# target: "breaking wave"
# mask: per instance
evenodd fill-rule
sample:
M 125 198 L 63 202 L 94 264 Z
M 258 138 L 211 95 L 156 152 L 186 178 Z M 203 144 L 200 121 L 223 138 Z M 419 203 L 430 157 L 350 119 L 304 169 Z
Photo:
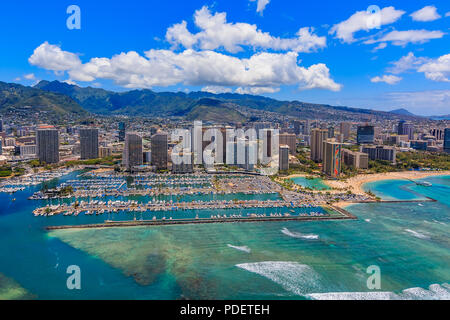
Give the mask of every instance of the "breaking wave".
M 237 267 L 264 277 L 282 286 L 284 289 L 297 295 L 303 296 L 309 293 L 320 290 L 320 277 L 312 268 L 307 265 L 303 265 L 296 262 L 266 261 L 267 262 L 250 263 L 238 264 Z
M 430 236 L 427 235 L 410 229 L 405 229 L 405 231 L 411 234 L 415 237 L 421 239 L 430 239 Z
M 298 238 L 310 240 L 315 240 L 319 239 L 319 235 L 311 234 L 304 234 L 296 232 L 293 232 L 287 229 L 288 228 L 283 228 L 281 231 L 282 233 L 286 235 L 294 238 Z
M 437 284 L 433 284 L 429 286 L 428 290 L 419 287 L 406 289 L 397 294 L 393 292 L 346 292 L 324 293 L 315 293 L 306 295 L 306 297 L 316 300 L 450 300 L 450 288 L 449 284 L 445 283 L 441 285 Z
M 251 249 L 249 247 L 245 246 L 234 246 L 230 244 L 226 245 L 230 248 L 231 248 L 241 251 L 248 253 L 252 252 L 251 251 Z

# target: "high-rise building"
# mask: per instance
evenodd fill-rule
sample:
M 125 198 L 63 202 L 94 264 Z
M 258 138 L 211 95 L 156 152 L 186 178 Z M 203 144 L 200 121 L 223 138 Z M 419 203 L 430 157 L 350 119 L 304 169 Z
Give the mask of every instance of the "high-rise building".
M 350 135 L 350 132 L 352 124 L 349 122 L 341 122 L 340 125 L 340 133 L 344 135 L 344 140 L 345 140 L 349 139 Z
M 430 134 L 436 138 L 436 140 L 444 140 L 444 130 L 436 128 L 430 130 Z
M 279 144 L 282 145 L 287 145 L 289 146 L 290 154 L 295 155 L 296 155 L 297 141 L 297 137 L 295 134 L 283 133 L 281 134 L 279 134 Z
M 369 154 L 368 155 L 370 160 L 383 160 L 388 161 L 394 164 L 396 163 L 396 150 L 394 147 L 380 146 L 361 146 L 361 152 Z
M 177 174 L 182 174 L 193 173 L 194 171 L 194 157 L 193 153 L 189 153 L 185 154 L 181 153 L 178 155 L 182 158 L 188 158 L 191 160 L 189 161 L 182 161 L 184 162 L 178 164 L 176 163 L 172 163 L 172 173 Z
M 126 129 L 126 124 L 123 122 L 119 122 L 119 142 L 123 142 L 125 141 Z
M 3 119 L 0 119 L 0 132 L 3 132 L 4 131 L 3 124 Z
M 289 150 L 289 146 L 285 145 L 280 145 L 279 152 L 279 170 L 281 171 L 285 171 L 289 170 L 289 155 L 290 151 Z
M 360 152 L 353 152 L 350 150 L 346 149 L 342 149 L 343 161 L 344 164 L 351 167 L 359 169 L 368 169 L 368 154 Z
M 294 132 L 297 136 L 298 135 L 302 133 L 302 122 L 298 120 L 294 120 L 293 123 L 294 128 Z
M 37 131 L 37 135 L 36 139 L 37 143 L 37 149 L 38 157 L 41 163 L 53 164 L 59 162 L 59 132 L 54 127 L 48 126 L 40 127 Z
M 444 131 L 444 151 L 448 153 L 450 153 L 450 128 L 446 128 Z
M 143 164 L 143 156 L 142 141 L 142 137 L 135 133 L 127 133 L 125 136 L 125 144 L 123 152 L 123 161 L 122 159 L 123 165 L 127 170 L 131 170 L 135 167 L 139 166 Z
M 399 120 L 397 134 L 400 135 L 407 135 L 409 140 L 413 140 L 414 138 L 414 125 L 410 123 L 407 123 L 403 120 L 401 120 L 400 122 Z
M 152 165 L 156 167 L 157 170 L 167 170 L 168 166 L 168 133 L 159 132 L 152 136 L 151 143 L 151 149 Z
M 335 137 L 335 131 L 334 127 L 330 126 L 329 128 L 328 126 L 328 138 L 331 139 Z
M 327 175 L 331 177 L 337 178 L 340 174 L 341 170 L 341 166 L 342 154 L 341 156 L 342 144 L 332 141 L 324 141 L 323 144 L 324 153 L 323 160 L 323 172 Z
M 323 142 L 327 140 L 328 134 L 328 130 L 320 129 L 314 129 L 312 130 L 311 131 L 311 159 L 316 162 L 321 162 L 323 159 Z
M 374 141 L 375 131 L 374 126 L 368 125 L 364 125 L 366 126 L 358 126 L 357 133 L 357 143 L 360 144 L 372 144 Z
M 98 129 L 94 128 L 81 128 L 79 132 L 80 132 L 80 144 L 81 160 L 95 159 L 99 158 L 99 152 L 98 133 Z

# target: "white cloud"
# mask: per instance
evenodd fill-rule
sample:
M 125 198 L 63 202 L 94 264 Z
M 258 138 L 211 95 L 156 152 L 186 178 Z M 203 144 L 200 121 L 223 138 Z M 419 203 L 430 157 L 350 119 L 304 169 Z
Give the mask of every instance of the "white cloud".
M 270 0 L 251 0 L 249 1 L 253 2 L 257 1 L 257 9 L 256 11 L 261 14 L 262 14 L 266 7 L 270 2 Z
M 236 89 L 235 92 L 241 94 L 250 94 L 257 95 L 267 93 L 275 93 L 280 91 L 280 89 L 279 88 L 263 87 L 240 87 Z
M 201 89 L 201 91 L 215 94 L 226 93 L 231 93 L 232 91 L 232 89 L 227 87 L 215 86 L 206 86 Z
M 34 74 L 32 73 L 24 75 L 24 78 L 28 80 L 35 80 L 36 78 Z
M 354 34 L 358 32 L 363 30 L 367 32 L 374 28 L 375 25 L 373 20 L 374 16 L 366 11 L 358 11 L 346 20 L 335 25 L 330 29 L 330 34 L 335 34 L 337 38 L 341 40 L 346 43 L 351 43 L 356 41 Z M 405 12 L 401 10 L 397 10 L 393 7 L 386 7 L 381 9 L 378 16 L 379 17 L 378 24 L 379 27 L 386 25 L 391 24 L 397 21 Z
M 414 21 L 425 22 L 433 21 L 441 18 L 442 17 L 438 14 L 437 9 L 435 6 L 427 6 L 415 12 L 410 15 Z
M 397 76 L 391 75 L 383 75 L 382 77 L 378 76 L 371 79 L 371 82 L 376 83 L 384 82 L 390 85 L 394 85 L 401 81 L 402 79 L 402 78 Z
M 394 45 L 399 46 L 405 46 L 409 43 L 418 44 L 422 44 L 427 42 L 433 39 L 440 39 L 446 34 L 440 31 L 416 30 L 398 31 L 394 30 L 377 39 L 370 39 L 364 42 L 366 44 L 370 44 L 386 42 L 390 42 Z
M 434 60 L 432 60 L 424 64 L 419 68 L 418 67 L 418 72 L 424 73 L 426 78 L 433 81 L 444 82 L 450 82 L 450 54 L 446 54 Z
M 212 14 L 208 7 L 205 6 L 194 13 L 194 24 L 201 30 L 197 33 L 193 34 L 187 28 L 187 22 L 183 21 L 168 28 L 166 35 L 166 40 L 173 45 L 174 48 L 181 46 L 187 49 L 196 49 L 209 50 L 224 49 L 229 52 L 234 53 L 242 51 L 244 46 L 263 49 L 269 49 L 280 51 L 311 52 L 326 47 L 326 37 L 320 37 L 314 34 L 314 29 L 305 27 L 300 29 L 297 33 L 295 38 L 284 38 L 274 37 L 267 33 L 257 29 L 257 26 L 245 23 L 228 23 L 226 13 L 218 13 Z
M 44 43 L 34 50 L 34 52 L 29 59 L 29 63 L 33 65 L 39 66 L 45 69 L 57 72 L 58 71 L 64 71 L 72 69 L 81 66 L 81 61 L 77 55 L 66 51 L 62 51 L 59 46 L 49 44 L 48 42 L 44 42 Z
M 445 17 L 450 17 L 450 12 L 447 12 L 445 15 Z
M 86 63 L 72 63 L 73 53 L 62 51 L 58 46 L 58 50 L 48 50 L 45 55 L 40 55 L 38 59 L 33 59 L 35 65 L 50 70 L 54 69 L 53 61 L 58 60 L 59 70 L 64 66 L 69 75 L 71 80 L 90 82 L 100 79 L 109 79 L 126 88 L 150 88 L 154 86 L 169 86 L 179 84 L 198 86 L 241 87 L 256 88 L 272 88 L 276 89 L 283 85 L 298 85 L 300 90 L 317 88 L 337 91 L 341 90 L 341 85 L 334 82 L 326 65 L 321 63 L 312 65 L 307 68 L 299 65 L 298 54 L 294 52 L 280 53 L 270 53 L 264 52 L 255 54 L 249 58 L 243 59 L 208 50 L 200 51 L 189 49 L 179 53 L 168 50 L 157 50 L 153 49 L 145 52 L 145 57 L 133 51 L 116 55 L 111 58 L 94 58 Z M 67 57 L 70 61 L 64 61 L 60 56 Z
M 408 54 L 397 61 L 390 63 L 394 65 L 386 70 L 390 73 L 396 74 L 400 74 L 408 71 L 415 70 L 415 71 L 421 66 L 429 60 L 428 58 L 420 57 L 416 57 L 413 52 L 409 52 Z
M 381 43 L 371 51 L 375 52 L 379 50 L 385 49 L 387 47 L 387 43 L 381 42 L 383 43 Z

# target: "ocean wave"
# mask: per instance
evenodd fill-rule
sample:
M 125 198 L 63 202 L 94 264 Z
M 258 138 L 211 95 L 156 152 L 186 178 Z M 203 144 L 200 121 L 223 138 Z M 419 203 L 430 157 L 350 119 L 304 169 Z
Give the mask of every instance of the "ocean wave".
M 281 232 L 286 235 L 294 238 L 298 238 L 310 240 L 315 240 L 319 239 L 319 235 L 311 234 L 304 234 L 296 232 L 292 232 L 286 228 L 282 228 Z
M 241 251 L 248 253 L 252 252 L 251 251 L 251 249 L 249 247 L 245 246 L 234 246 L 230 244 L 226 245 L 230 248 L 231 248 Z
M 296 262 L 270 261 L 264 261 L 266 262 L 250 263 L 238 264 L 237 267 L 264 277 L 282 286 L 284 289 L 297 295 L 303 296 L 309 293 L 320 290 L 320 277 L 312 268 L 307 265 L 300 264 Z
M 411 234 L 415 237 L 421 239 L 430 239 L 430 236 L 427 235 L 410 229 L 405 229 L 405 231 Z
M 429 286 L 428 290 L 419 287 L 406 289 L 397 294 L 393 292 L 345 292 L 315 293 L 306 295 L 306 297 L 316 300 L 450 300 L 450 286 L 446 283 L 441 285 L 437 284 L 433 284 Z

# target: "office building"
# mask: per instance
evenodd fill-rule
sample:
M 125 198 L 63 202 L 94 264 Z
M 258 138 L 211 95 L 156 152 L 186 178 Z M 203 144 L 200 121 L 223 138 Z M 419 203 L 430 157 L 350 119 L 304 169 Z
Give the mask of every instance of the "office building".
M 444 143 L 443 147 L 445 152 L 450 153 L 450 128 L 446 128 L 444 131 Z
M 151 155 L 152 165 L 156 167 L 157 170 L 167 170 L 168 166 L 168 134 L 160 132 L 152 136 L 151 143 Z
M 316 162 L 321 162 L 323 159 L 323 142 L 327 140 L 328 134 L 328 130 L 320 129 L 315 129 L 311 130 L 311 160 L 315 161 Z
M 374 141 L 375 131 L 374 126 L 368 125 L 364 125 L 366 126 L 358 126 L 357 133 L 357 143 L 360 144 L 372 144 Z
M 46 126 L 44 127 L 40 127 L 37 131 L 36 142 L 37 140 L 37 152 L 39 160 L 42 163 L 51 164 L 58 163 L 60 158 L 59 157 L 59 132 L 54 127 L 50 126 Z
M 125 136 L 125 143 L 123 153 L 123 166 L 128 170 L 133 170 L 134 167 L 140 166 L 143 164 L 142 137 L 135 133 L 127 133 Z
M 332 141 L 323 141 L 323 172 L 327 175 L 336 178 L 340 175 L 341 169 L 342 154 L 341 156 L 342 145 L 340 143 Z
M 349 122 L 341 122 L 340 125 L 340 133 L 344 135 L 344 140 L 348 140 L 350 136 L 351 126 L 353 125 Z
M 290 151 L 289 150 L 289 146 L 285 145 L 280 145 L 279 152 L 279 170 L 281 171 L 285 171 L 289 170 L 289 155 Z
M 80 140 L 80 146 L 81 160 L 95 159 L 99 158 L 99 152 L 98 133 L 98 129 L 94 128 L 82 128 L 79 130 Z
M 123 142 L 125 141 L 126 129 L 126 124 L 124 122 L 120 122 L 119 125 L 119 142 Z

